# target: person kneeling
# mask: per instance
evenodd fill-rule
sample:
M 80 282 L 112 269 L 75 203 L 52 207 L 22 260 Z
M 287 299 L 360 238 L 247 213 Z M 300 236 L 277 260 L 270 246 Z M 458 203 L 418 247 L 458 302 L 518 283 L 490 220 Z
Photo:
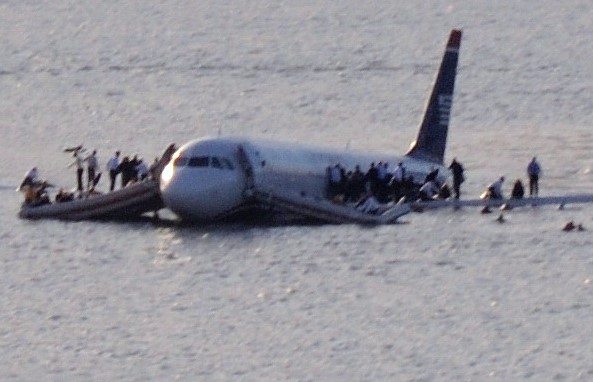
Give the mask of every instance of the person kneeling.
M 502 175 L 498 180 L 489 185 L 486 192 L 483 193 L 481 197 L 483 199 L 503 199 L 502 186 L 505 178 Z

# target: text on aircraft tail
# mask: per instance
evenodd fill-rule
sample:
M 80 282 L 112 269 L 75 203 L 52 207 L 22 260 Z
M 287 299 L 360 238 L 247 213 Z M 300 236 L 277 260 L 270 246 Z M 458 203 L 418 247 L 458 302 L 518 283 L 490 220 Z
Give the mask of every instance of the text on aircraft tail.
M 453 99 L 454 88 L 462 31 L 460 30 L 452 30 L 449 37 L 439 70 L 438 70 L 431 94 L 425 107 L 422 121 L 420 125 L 417 137 L 406 154 L 408 156 L 441 164 L 443 163 Z

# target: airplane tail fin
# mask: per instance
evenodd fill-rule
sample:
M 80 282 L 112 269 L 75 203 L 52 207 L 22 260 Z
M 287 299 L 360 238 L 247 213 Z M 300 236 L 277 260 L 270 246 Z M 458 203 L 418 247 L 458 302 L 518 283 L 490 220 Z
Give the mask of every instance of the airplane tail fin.
M 443 163 L 453 97 L 454 88 L 462 31 L 460 30 L 452 30 L 434 83 L 430 97 L 425 107 L 424 114 L 416 140 L 412 142 L 411 146 L 405 156 L 421 159 L 441 164 Z

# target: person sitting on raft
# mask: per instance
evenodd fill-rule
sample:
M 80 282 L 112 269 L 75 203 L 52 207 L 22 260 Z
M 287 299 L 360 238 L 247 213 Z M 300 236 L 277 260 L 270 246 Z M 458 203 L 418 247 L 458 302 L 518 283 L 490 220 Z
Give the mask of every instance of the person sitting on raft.
M 55 201 L 58 203 L 71 201 L 74 200 L 74 194 L 70 192 L 67 192 L 62 189 L 60 189 L 56 195 L 55 197 Z
M 18 190 L 23 190 L 25 186 L 34 186 L 39 184 L 40 183 L 39 178 L 37 167 L 34 167 L 28 171 L 25 175 L 24 178 L 19 187 Z
M 51 202 L 47 193 L 46 189 L 49 185 L 45 180 L 38 186 L 27 185 L 23 187 L 25 194 L 25 204 L 29 206 L 38 206 L 46 204 L 50 204 Z

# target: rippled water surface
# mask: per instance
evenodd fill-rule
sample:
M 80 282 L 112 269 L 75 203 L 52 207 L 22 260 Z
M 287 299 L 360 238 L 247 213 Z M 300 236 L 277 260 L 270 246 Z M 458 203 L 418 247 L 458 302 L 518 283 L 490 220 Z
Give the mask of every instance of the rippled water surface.
M 202 135 L 234 134 L 379 151 L 403 152 L 413 138 L 449 29 L 462 27 L 464 32 L 447 158 L 458 157 L 468 170 L 464 196 L 475 196 L 497 176 L 522 177 L 529 159 L 536 154 L 543 165 L 542 195 L 590 192 L 593 184 L 591 113 L 593 86 L 590 44 L 593 12 L 588 1 L 553 2 L 428 1 L 363 4 L 359 2 L 189 1 L 141 2 L 7 1 L 0 2 L 0 87 L 0 126 L 3 148 L 0 152 L 0 305 L 0 380 L 92 380 L 391 381 L 529 380 L 586 381 L 593 379 L 591 310 L 593 305 L 592 206 L 574 206 L 558 212 L 552 207 L 511 211 L 502 225 L 474 210 L 427 212 L 404 217 L 399 225 L 370 228 L 352 225 L 278 227 L 226 226 L 180 227 L 147 222 L 119 223 L 24 221 L 15 217 L 22 196 L 12 190 L 29 167 L 37 164 L 43 176 L 68 187 L 75 185 L 64 146 L 82 143 L 97 149 L 103 164 L 114 149 L 152 159 L 171 142 L 181 143 Z M 583 224 L 588 231 L 565 233 L 560 229 L 569 219 Z

